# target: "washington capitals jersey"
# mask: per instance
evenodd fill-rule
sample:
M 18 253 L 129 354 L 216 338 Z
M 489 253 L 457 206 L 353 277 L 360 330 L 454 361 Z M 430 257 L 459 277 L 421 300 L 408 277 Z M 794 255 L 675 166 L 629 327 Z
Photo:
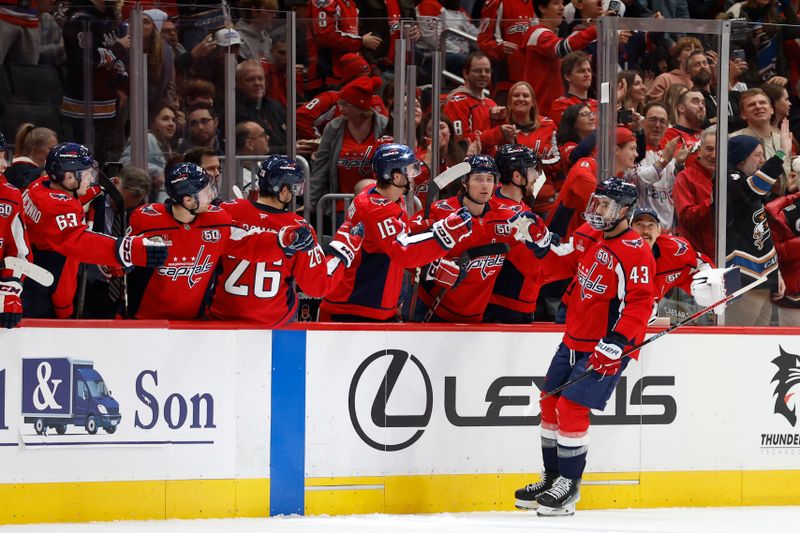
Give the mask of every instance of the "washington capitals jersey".
M 81 262 L 93 264 L 120 266 L 116 253 L 116 240 L 109 236 L 92 232 L 85 222 L 83 207 L 80 201 L 73 195 L 51 188 L 48 178 L 41 178 L 29 186 L 22 194 L 24 222 L 33 251 L 34 262 L 52 273 L 55 277 L 54 285 L 46 289 L 33 282 L 26 282 L 23 297 L 26 316 L 45 318 L 69 318 L 73 311 L 73 300 L 76 294 L 78 269 Z
M 655 260 L 648 246 L 636 232 L 628 228 L 619 235 L 612 238 L 603 238 L 589 247 L 579 259 L 574 287 L 569 295 L 565 334 L 563 340 L 566 346 L 577 351 L 592 351 L 599 340 L 613 332 L 617 332 L 632 342 L 643 333 L 651 313 L 655 294 L 654 280 L 656 269 Z
M 361 250 L 337 287 L 325 297 L 320 307 L 321 315 L 326 317 L 335 314 L 362 316 L 372 320 L 390 320 L 395 317 L 401 292 L 404 269 L 422 266 L 444 256 L 446 252 L 429 230 L 412 236 L 407 233 L 408 218 L 402 198 L 395 203 L 383 196 L 373 187 L 364 191 L 353 200 L 346 216 L 354 224 L 363 223 L 365 233 Z
M 22 202 L 21 194 L 17 188 L 7 182 L 4 176 L 0 173 L 0 260 L 6 257 L 18 257 L 30 261 L 31 259 L 30 248 L 21 218 Z M 0 274 L 3 277 L 10 275 L 10 271 L 2 270 Z
M 465 276 L 457 286 L 442 293 L 443 288 L 428 280 L 419 284 L 418 297 L 429 309 L 439 294 L 443 295 L 434 315 L 442 321 L 475 323 L 480 322 L 491 295 L 494 282 L 504 263 L 505 251 L 472 258 L 468 261 Z M 457 259 L 471 249 L 494 243 L 505 243 L 511 246 L 525 246 L 513 238 L 512 229 L 508 222 L 520 209 L 517 207 L 505 205 L 494 197 L 486 204 L 483 214 L 472 217 L 472 233 L 446 254 L 449 259 Z M 431 208 L 430 216 L 431 220 L 441 220 L 462 208 L 462 198 L 458 196 L 437 202 Z M 415 220 L 420 220 L 423 215 L 419 214 Z M 528 251 L 532 259 L 534 253 Z
M 692 274 L 705 264 L 713 268 L 713 261 L 703 254 L 696 252 L 688 241 L 680 237 L 662 234 L 657 238 L 652 250 L 656 261 L 656 297 L 659 301 L 672 287 L 679 287 L 687 293 L 691 293 Z
M 216 206 L 210 206 L 207 212 L 198 214 L 191 223 L 182 223 L 176 220 L 165 204 L 148 204 L 137 209 L 131 216 L 129 234 L 161 237 L 168 246 L 169 256 L 163 265 L 154 269 L 138 267 L 128 276 L 129 299 L 128 311 L 131 318 L 148 319 L 191 320 L 199 317 L 206 302 L 206 296 L 219 259 L 226 254 L 255 261 L 272 262 L 286 257 L 277 243 L 277 234 L 273 232 L 246 231 L 234 225 L 230 214 Z
M 215 286 L 208 313 L 209 318 L 220 320 L 240 320 L 259 323 L 267 327 L 278 327 L 286 323 L 295 313 L 298 303 L 293 281 L 297 281 L 302 292 L 315 297 L 324 297 L 341 279 L 345 267 L 336 259 L 331 259 L 332 273 L 328 273 L 328 261 L 320 245 L 316 244 L 311 250 L 296 253 L 290 257 L 284 257 L 273 262 L 256 261 L 231 254 L 223 255 L 217 270 Z M 303 218 L 294 213 L 246 200 L 235 200 L 219 205 L 233 217 L 236 225 L 248 230 L 255 228 L 276 232 L 286 226 L 306 224 Z

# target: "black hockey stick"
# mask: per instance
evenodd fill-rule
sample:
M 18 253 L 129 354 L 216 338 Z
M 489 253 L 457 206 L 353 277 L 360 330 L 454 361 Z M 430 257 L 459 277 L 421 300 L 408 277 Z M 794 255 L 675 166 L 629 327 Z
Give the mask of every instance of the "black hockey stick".
M 510 248 L 508 244 L 504 243 L 493 243 L 475 247 L 467 250 L 455 261 L 460 269 L 464 269 L 468 266 L 469 262 L 477 258 L 494 255 L 504 254 L 508 252 Z M 435 298 L 431 306 L 426 313 L 422 321 L 424 323 L 429 322 L 434 315 L 444 296 L 450 288 L 444 287 Z
M 117 218 L 123 231 L 123 236 L 127 231 L 128 223 L 123 196 L 111 179 L 104 172 L 98 172 L 98 182 L 102 189 L 109 197 L 117 208 L 117 212 L 114 213 L 114 217 Z M 121 302 L 123 309 L 123 316 L 127 318 L 128 306 L 127 279 L 127 275 L 123 275 L 122 279 L 121 294 Z
M 712 304 L 700 310 L 671 327 L 664 330 L 647 339 L 627 350 L 622 354 L 620 359 L 627 357 L 638 350 L 664 336 L 686 325 L 715 308 L 728 302 L 740 296 L 768 280 L 767 276 L 762 276 L 749 284 L 741 288 Z M 589 369 L 583 374 L 569 381 L 542 395 L 539 400 L 548 398 L 581 381 L 591 375 L 595 370 Z

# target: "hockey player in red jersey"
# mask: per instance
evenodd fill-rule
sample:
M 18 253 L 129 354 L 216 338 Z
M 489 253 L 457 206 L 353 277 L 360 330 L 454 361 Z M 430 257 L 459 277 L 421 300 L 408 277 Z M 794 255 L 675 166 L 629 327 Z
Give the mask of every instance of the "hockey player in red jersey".
M 310 249 L 315 245 L 312 230 L 306 225 L 293 224 L 282 227 L 276 232 L 253 228 L 248 231 L 236 226 L 230 214 L 211 203 L 216 196 L 213 180 L 201 167 L 192 163 L 181 163 L 169 169 L 165 178 L 165 189 L 169 199 L 163 204 L 150 204 L 140 207 L 131 215 L 129 234 L 150 237 L 161 237 L 170 247 L 166 262 L 157 268 L 137 268 L 128 277 L 128 313 L 130 318 L 149 319 L 189 320 L 202 316 L 210 284 L 219 260 L 223 255 L 230 255 L 253 262 L 271 263 Z
M 337 239 L 331 244 L 333 256 L 327 258 L 314 236 L 314 247 L 271 263 L 258 262 L 232 255 L 224 255 L 221 260 L 208 313 L 209 317 L 216 320 L 240 320 L 258 323 L 269 328 L 277 328 L 294 318 L 298 303 L 294 285 L 294 280 L 303 292 L 314 297 L 322 297 L 341 281 L 345 268 L 350 266 L 360 247 L 363 234 L 363 225 L 352 229 L 347 221 L 337 234 Z M 220 206 L 231 215 L 236 224 L 246 229 L 258 228 L 276 233 L 286 226 L 304 224 L 303 218 L 288 209 L 294 195 L 302 196 L 304 176 L 296 162 L 283 155 L 271 155 L 258 165 L 257 173 L 259 196 L 256 201 L 242 199 L 224 203 Z
M 4 136 L 0 132 L 0 327 L 11 328 L 17 326 L 22 318 L 22 282 L 11 270 L 2 268 L 2 260 L 7 257 L 16 257 L 30 261 L 31 257 L 26 234 L 21 219 L 22 200 L 21 195 L 17 188 L 7 182 L 3 172 L 8 165 L 6 157 L 7 148 Z
M 472 230 L 472 216 L 465 210 L 455 210 L 415 235 L 409 235 L 409 222 L 403 199 L 413 185 L 413 179 L 420 173 L 420 164 L 410 147 L 398 144 L 386 144 L 379 147 L 373 157 L 372 164 L 377 184 L 365 190 L 354 199 L 347 213 L 347 219 L 353 224 L 363 223 L 365 235 L 361 251 L 339 285 L 323 299 L 320 308 L 320 321 L 377 322 L 396 320 L 404 269 L 425 265 L 442 257 L 470 235 Z
M 88 189 L 94 177 L 95 163 L 85 146 L 73 143 L 63 143 L 54 147 L 48 154 L 44 168 L 47 175 L 32 183 L 23 193 L 24 220 L 32 248 L 35 263 L 52 273 L 56 280 L 52 287 L 43 287 L 29 280 L 25 281 L 23 294 L 24 316 L 39 318 L 67 318 L 73 315 L 73 301 L 76 296 L 78 269 L 81 262 L 129 269 L 136 265 L 156 266 L 163 263 L 168 251 L 164 244 L 141 237 L 124 237 L 116 238 L 92 232 L 85 222 L 83 205 L 79 199 Z
M 539 516 L 566 516 L 574 514 L 576 504 L 580 498 L 579 488 L 586 462 L 590 409 L 603 410 L 630 358 L 622 358 L 622 354 L 643 332 L 650 316 L 654 295 L 655 261 L 651 252 L 640 236 L 629 227 L 628 218 L 637 198 L 637 187 L 618 178 L 612 178 L 602 182 L 592 196 L 583 216 L 593 228 L 603 231 L 603 237 L 579 259 L 575 288 L 569 300 L 565 333 L 547 372 L 541 393 L 546 393 L 592 368 L 595 372 L 591 376 L 558 394 L 541 400 L 541 441 L 544 469 L 542 480 L 515 491 L 517 508 L 538 508 Z

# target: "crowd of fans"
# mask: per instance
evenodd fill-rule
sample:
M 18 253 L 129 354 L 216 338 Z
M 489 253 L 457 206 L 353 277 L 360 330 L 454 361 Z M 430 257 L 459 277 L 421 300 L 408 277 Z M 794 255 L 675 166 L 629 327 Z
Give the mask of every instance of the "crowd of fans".
M 715 258 L 715 196 L 716 136 L 729 137 L 727 254 L 717 262 L 737 264 L 747 276 L 770 275 L 769 289 L 753 292 L 755 315 L 735 318 L 740 325 L 800 325 L 800 286 L 791 266 L 800 260 L 800 227 L 795 214 L 800 207 L 796 167 L 800 82 L 799 0 L 571 0 L 321 0 L 143 1 L 142 29 L 147 81 L 147 161 L 145 169 L 131 168 L 130 113 L 130 2 L 98 0 L 0 0 L 0 126 L 8 142 L 9 167 L 3 171 L 7 181 L 22 192 L 43 175 L 47 154 L 60 142 L 91 142 L 92 156 L 125 194 L 124 210 L 168 198 L 164 179 L 177 164 L 193 162 L 219 183 L 225 143 L 234 143 L 236 154 L 252 160 L 241 168 L 244 193 L 257 198 L 257 162 L 270 154 L 287 154 L 287 122 L 296 120 L 297 154 L 309 159 L 311 202 L 301 212 L 313 215 L 326 193 L 353 193 L 371 186 L 376 177 L 372 162 L 378 147 L 392 140 L 395 43 L 403 31 L 412 41 L 420 88 L 414 96 L 416 135 L 406 141 L 422 165 L 413 187 L 425 206 L 434 156 L 443 171 L 470 156 L 495 156 L 504 145 L 515 144 L 533 149 L 546 180 L 535 197 L 521 200 L 565 240 L 580 226 L 582 213 L 599 180 L 595 148 L 599 128 L 596 86 L 597 19 L 610 16 L 741 20 L 732 33 L 728 80 L 718 80 L 717 36 L 620 31 L 616 94 L 618 131 L 613 173 L 636 185 L 639 205 L 656 213 L 661 232 L 682 236 L 700 253 Z M 461 32 L 445 37 L 445 69 L 464 79 L 437 96 L 430 93 L 431 55 L 446 27 Z M 565 285 L 558 283 L 543 286 L 535 318 L 553 320 Z M 236 56 L 235 94 L 225 94 L 224 54 Z M 102 292 L 101 278 L 88 276 L 88 300 L 79 312 L 93 317 L 92 294 Z M 221 118 L 227 98 L 235 98 L 235 132 L 226 132 Z M 297 66 L 291 73 L 287 61 L 287 31 L 297 31 Z M 287 76 L 297 77 L 297 109 L 287 109 Z M 718 108 L 715 93 L 722 82 L 730 92 L 727 111 Z M 761 167 L 778 157 L 780 171 L 765 181 Z M 728 132 L 716 132 L 717 116 L 727 113 Z M 459 180 L 441 198 L 466 193 Z M 286 11 L 296 12 L 297 28 L 286 28 Z M 433 125 L 430 109 L 441 104 L 441 122 Z M 750 183 L 750 192 L 731 193 L 740 181 Z M 342 202 L 319 205 L 319 210 L 343 210 Z M 110 224 L 93 224 L 94 231 L 110 233 Z M 749 248 L 736 239 L 752 231 Z M 26 85 L 48 79 L 59 87 Z M 432 136 L 438 135 L 439 154 L 432 154 Z

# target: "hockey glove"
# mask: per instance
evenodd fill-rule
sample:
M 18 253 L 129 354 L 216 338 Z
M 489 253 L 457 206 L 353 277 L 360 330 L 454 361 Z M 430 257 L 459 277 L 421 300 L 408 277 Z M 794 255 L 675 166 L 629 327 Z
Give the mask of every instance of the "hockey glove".
M 618 373 L 621 365 L 623 349 L 627 342 L 622 336 L 616 333 L 612 333 L 611 335 L 602 339 L 596 346 L 589 359 L 589 366 L 595 371 L 603 375 L 614 375 Z
M 451 214 L 447 217 L 434 223 L 432 229 L 434 235 L 442 247 L 446 249 L 452 249 L 459 242 L 470 235 L 472 231 L 472 217 L 466 207 L 463 207 L 456 212 Z
M 509 220 L 509 224 L 516 229 L 515 238 L 518 240 L 534 244 L 540 248 L 545 248 L 549 246 L 551 238 L 550 232 L 542 219 L 537 215 L 529 210 L 516 215 Z
M 165 262 L 168 256 L 168 250 L 166 245 L 160 237 L 150 237 L 152 238 L 127 236 L 118 238 L 116 242 L 116 248 L 117 258 L 125 271 L 129 272 L 135 266 L 139 266 L 153 268 L 160 266 Z
M 93 185 L 88 187 L 86 192 L 81 196 L 77 198 L 84 207 L 90 203 L 96 198 L 104 194 L 104 192 L 99 185 Z
M 22 305 L 21 301 L 22 285 L 18 278 L 10 277 L 0 278 L 0 326 L 8 329 L 16 327 L 22 319 Z
M 466 275 L 466 270 L 461 268 L 457 262 L 444 258 L 431 262 L 427 270 L 425 280 L 432 281 L 441 286 L 448 288 L 455 288 L 463 279 Z
M 330 245 L 332 253 L 339 258 L 344 264 L 346 268 L 349 268 L 360 250 L 363 242 L 364 234 L 364 228 L 363 223 L 359 222 L 354 227 L 350 221 L 345 221 L 339 228 Z
M 315 240 L 310 227 L 303 225 L 294 225 L 281 228 L 278 233 L 278 242 L 284 253 L 288 257 L 292 257 L 295 253 L 312 249 L 316 245 Z
M 741 288 L 741 276 L 738 267 L 732 267 L 730 268 L 708 268 L 698 272 L 693 275 L 693 281 L 691 285 L 691 293 L 698 305 L 702 307 L 707 307 L 723 299 L 730 294 Z M 723 313 L 725 309 L 725 303 L 714 308 L 714 312 L 719 315 Z

